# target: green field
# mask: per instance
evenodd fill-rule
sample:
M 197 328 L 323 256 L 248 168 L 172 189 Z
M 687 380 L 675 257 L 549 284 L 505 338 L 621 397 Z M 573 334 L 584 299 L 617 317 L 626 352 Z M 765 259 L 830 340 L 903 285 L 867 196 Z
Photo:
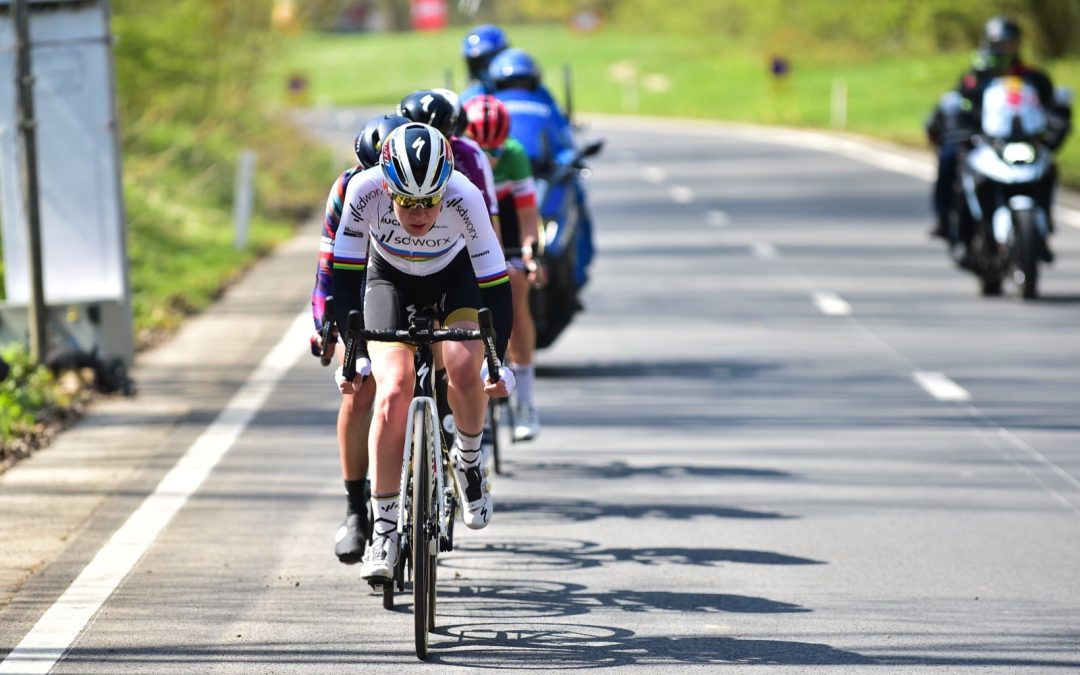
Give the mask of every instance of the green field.
M 575 111 L 704 118 L 827 129 L 831 124 L 831 101 L 834 84 L 842 82 L 848 93 L 846 130 L 925 147 L 921 124 L 940 94 L 953 85 L 968 63 L 969 53 L 869 55 L 857 50 L 817 51 L 809 55 L 784 54 L 793 68 L 784 82 L 775 84 L 768 67 L 771 54 L 725 38 L 701 38 L 661 34 L 641 35 L 608 30 L 588 35 L 575 34 L 560 25 L 507 27 L 511 42 L 533 54 L 545 69 L 545 80 L 558 97 L 562 97 L 564 63 L 572 66 Z M 448 76 L 455 89 L 463 85 L 464 68 L 460 53 L 461 28 L 437 34 L 304 34 L 284 41 L 279 62 L 268 69 L 269 77 L 262 85 L 263 94 L 277 103 L 284 102 L 285 80 L 292 73 L 303 74 L 309 82 L 308 103 L 318 105 L 391 105 L 412 89 L 446 85 Z M 1080 188 L 1080 144 L 1070 141 L 1061 156 L 1065 181 Z M 1080 90 L 1080 59 L 1047 65 L 1056 82 Z

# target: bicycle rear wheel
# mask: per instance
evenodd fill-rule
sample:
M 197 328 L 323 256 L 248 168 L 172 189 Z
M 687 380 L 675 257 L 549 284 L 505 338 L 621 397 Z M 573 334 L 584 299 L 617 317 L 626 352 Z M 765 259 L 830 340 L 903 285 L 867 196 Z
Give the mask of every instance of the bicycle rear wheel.
M 434 475 L 434 429 L 430 424 L 431 416 L 424 405 L 414 408 L 412 423 L 412 459 L 411 542 L 413 585 L 415 646 L 417 657 L 423 661 L 428 657 L 428 631 L 434 627 L 437 532 L 437 499 Z

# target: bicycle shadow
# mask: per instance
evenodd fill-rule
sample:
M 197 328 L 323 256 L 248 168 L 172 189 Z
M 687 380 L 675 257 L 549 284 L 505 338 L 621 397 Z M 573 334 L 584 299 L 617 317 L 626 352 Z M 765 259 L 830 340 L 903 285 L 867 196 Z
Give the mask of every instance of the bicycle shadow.
M 455 553 L 440 558 L 440 566 L 458 570 L 534 572 L 593 568 L 612 563 L 630 563 L 648 566 L 657 565 L 670 566 L 675 565 L 706 568 L 728 563 L 768 565 L 818 565 L 826 563 L 817 560 L 773 552 L 738 549 L 673 547 L 601 547 L 598 543 L 581 540 L 545 537 L 533 537 L 526 539 L 506 539 L 495 542 L 472 542 L 455 545 Z
M 789 479 L 793 477 L 792 473 L 778 470 L 741 467 L 730 467 L 679 465 L 635 466 L 622 461 L 616 461 L 604 464 L 584 464 L 565 462 L 550 462 L 520 463 L 520 468 L 534 478 L 543 478 L 549 474 L 560 479 L 621 479 L 641 477 L 681 479 L 688 478 L 715 478 L 738 477 L 742 478 Z
M 782 363 L 776 362 L 728 361 L 700 359 L 652 362 L 621 361 L 598 362 L 594 361 L 574 364 L 537 364 L 535 371 L 537 378 L 570 379 L 650 378 L 709 379 L 742 379 L 755 377 L 762 373 L 780 368 Z
M 636 504 L 601 503 L 584 500 L 540 500 L 508 499 L 500 502 L 499 507 L 500 518 L 542 522 L 547 523 L 568 522 L 579 523 L 605 518 L 629 518 L 634 519 L 655 518 L 669 520 L 689 520 L 700 518 L 779 519 L 793 519 L 797 517 L 774 512 L 749 510 L 736 507 L 716 505 Z
M 491 624 L 460 624 L 439 628 L 435 634 L 447 639 L 433 641 L 428 662 L 487 669 L 517 670 L 536 667 L 541 663 L 545 669 L 560 670 L 640 665 L 725 664 L 770 665 L 869 665 L 878 663 L 874 659 L 823 644 L 791 641 L 742 639 L 719 636 L 641 636 L 629 629 L 609 626 L 580 624 L 539 623 L 514 626 Z

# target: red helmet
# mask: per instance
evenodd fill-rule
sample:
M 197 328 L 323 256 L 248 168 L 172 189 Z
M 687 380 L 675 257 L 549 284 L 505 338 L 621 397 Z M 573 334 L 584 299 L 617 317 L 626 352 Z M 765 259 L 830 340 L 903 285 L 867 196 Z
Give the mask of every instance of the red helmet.
M 502 146 L 509 134 L 510 126 L 510 116 L 504 104 L 498 99 L 490 95 L 483 95 L 472 98 L 464 104 L 464 108 L 468 122 L 466 133 L 478 143 L 483 149 L 494 149 Z

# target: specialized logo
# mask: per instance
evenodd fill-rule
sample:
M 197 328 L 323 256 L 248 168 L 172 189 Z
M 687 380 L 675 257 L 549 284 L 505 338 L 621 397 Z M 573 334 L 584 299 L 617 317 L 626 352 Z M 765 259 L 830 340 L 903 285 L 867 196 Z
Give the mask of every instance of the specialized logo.
M 422 157 L 421 153 L 426 141 L 423 137 L 417 136 L 413 143 L 411 147 L 414 149 L 417 162 L 422 161 Z
M 422 389 L 425 385 L 425 380 L 428 376 L 430 374 L 430 370 L 427 364 L 425 362 L 420 369 L 417 374 L 418 381 Z

